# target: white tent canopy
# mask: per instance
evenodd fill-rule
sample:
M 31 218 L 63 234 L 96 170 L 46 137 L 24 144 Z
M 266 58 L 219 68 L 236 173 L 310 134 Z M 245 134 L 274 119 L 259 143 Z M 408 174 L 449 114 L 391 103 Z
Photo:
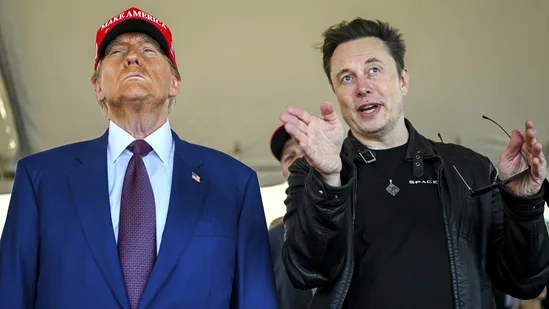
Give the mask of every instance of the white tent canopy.
M 326 0 L 261 2 L 241 0 L 227 2 L 189 1 L 74 1 L 0 0 L 0 27 L 11 70 L 17 82 L 17 95 L 25 104 L 22 109 L 32 149 L 36 151 L 98 136 L 107 128 L 107 122 L 95 99 L 89 80 L 92 72 L 95 34 L 101 24 L 119 12 L 134 5 L 158 17 L 172 29 L 183 82 L 176 109 L 171 117 L 171 125 L 183 138 L 231 153 L 237 144 L 240 159 L 258 170 L 263 186 L 283 182 L 276 163 L 269 151 L 269 136 L 279 123 L 278 116 L 287 104 L 299 105 L 316 114 L 321 100 L 334 98 L 321 67 L 321 54 L 313 46 L 321 41 L 321 32 L 330 25 L 357 16 L 386 20 L 401 29 L 408 46 L 406 61 L 411 77 L 410 91 L 405 103 L 406 114 L 420 131 L 435 140 L 439 131 L 446 142 L 458 142 L 483 153 L 495 161 L 507 143 L 507 136 L 494 125 L 481 118 L 483 113 L 497 120 L 506 129 L 522 128 L 525 118 L 534 120 L 544 144 L 549 144 L 549 106 L 546 94 L 549 42 L 543 39 L 549 26 L 549 1 L 518 2 L 509 0 L 442 2 L 434 0 L 418 1 L 347 1 L 343 3 Z
M 105 131 L 107 122 L 96 101 L 89 80 L 93 69 L 95 31 L 108 19 L 131 6 L 136 6 L 154 15 L 170 27 L 174 35 L 176 54 L 183 80 L 176 108 L 170 118 L 171 126 L 182 138 L 230 153 L 258 171 L 262 187 L 283 183 L 278 163 L 270 154 L 269 139 L 273 129 L 279 125 L 278 116 L 287 104 L 298 105 L 317 115 L 320 101 L 327 99 L 336 102 L 322 69 L 320 52 L 313 47 L 322 41 L 321 34 L 329 25 L 358 16 L 388 21 L 401 30 L 408 45 L 406 62 L 411 78 L 409 95 L 405 99 L 406 114 L 420 132 L 435 140 L 439 132 L 445 141 L 462 144 L 486 155 L 496 163 L 499 153 L 505 148 L 508 138 L 499 128 L 480 117 L 484 114 L 491 117 L 508 130 L 523 128 L 525 118 L 533 120 L 543 143 L 549 147 L 549 106 L 546 92 L 549 68 L 549 41 L 544 39 L 549 28 L 549 1 L 518 2 L 509 0 L 466 1 L 367 1 L 353 0 L 342 2 L 324 0 L 259 2 L 250 0 L 222 1 L 116 1 L 98 0 L 90 2 L 72 1 L 0 0 L 0 31 L 5 60 L 3 64 L 9 67 L 11 96 L 15 97 L 21 119 L 18 125 L 23 127 L 32 153 L 65 144 L 96 137 Z M 9 152 L 11 131 L 0 135 L 0 151 Z

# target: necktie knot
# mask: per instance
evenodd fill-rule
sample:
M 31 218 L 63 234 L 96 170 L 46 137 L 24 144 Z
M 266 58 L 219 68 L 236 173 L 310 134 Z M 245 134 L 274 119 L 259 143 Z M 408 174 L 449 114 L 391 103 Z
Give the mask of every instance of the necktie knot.
M 142 157 L 147 155 L 151 150 L 152 152 L 152 148 L 146 141 L 142 140 L 136 140 L 130 144 L 127 148 L 129 150 L 133 153 L 142 156 Z

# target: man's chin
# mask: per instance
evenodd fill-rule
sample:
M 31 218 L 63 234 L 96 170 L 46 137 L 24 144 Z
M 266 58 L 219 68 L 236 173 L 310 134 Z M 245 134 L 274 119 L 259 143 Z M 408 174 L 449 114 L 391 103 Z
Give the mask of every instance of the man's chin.
M 386 121 L 382 119 L 368 119 L 370 120 L 361 121 L 359 125 L 360 131 L 366 133 L 368 132 L 373 134 L 374 133 L 384 130 L 384 129 L 387 125 Z
M 133 89 L 127 89 L 129 90 L 125 91 L 120 95 L 121 101 L 126 102 L 135 102 L 146 101 L 152 97 L 151 93 L 148 91 L 144 89 L 136 87 L 131 88 Z
M 360 132 L 365 136 L 372 138 L 379 138 L 384 136 L 387 130 L 387 125 L 384 123 L 372 123 L 374 122 L 370 123 L 371 124 L 361 126 L 360 128 Z

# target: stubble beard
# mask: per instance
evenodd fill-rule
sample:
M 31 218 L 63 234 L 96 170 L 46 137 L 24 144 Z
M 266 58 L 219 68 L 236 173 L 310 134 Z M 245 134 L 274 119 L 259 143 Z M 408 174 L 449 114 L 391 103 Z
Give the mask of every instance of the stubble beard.
M 382 139 L 393 132 L 404 112 L 403 109 L 403 103 L 401 102 L 398 107 L 398 113 L 393 117 L 389 117 L 383 125 L 379 128 L 375 130 L 361 130 L 361 132 L 366 138 L 378 140 Z

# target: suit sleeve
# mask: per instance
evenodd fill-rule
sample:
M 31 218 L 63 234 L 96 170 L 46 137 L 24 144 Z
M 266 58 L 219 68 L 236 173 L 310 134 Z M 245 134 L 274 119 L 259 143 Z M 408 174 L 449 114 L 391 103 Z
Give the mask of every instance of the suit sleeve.
M 234 285 L 233 296 L 231 306 L 232 309 L 278 309 L 274 279 L 273 267 L 269 242 L 268 231 L 257 176 L 254 171 L 248 180 L 244 194 L 238 226 L 237 265 L 237 272 Z
M 549 239 L 546 225 L 544 221 L 544 205 L 549 195 L 549 184 L 546 179 L 540 191 L 536 196 L 526 198 L 516 196 L 509 190 L 503 187 L 493 192 L 492 203 L 492 227 L 488 253 L 487 272 L 494 285 L 502 292 L 520 299 L 531 299 L 539 296 L 549 280 Z M 496 177 L 494 172 L 492 177 Z
M 0 242 L 0 308 L 8 308 L 29 309 L 34 308 L 36 293 L 36 286 L 38 274 L 38 261 L 39 241 L 38 228 L 39 212 L 31 180 L 26 167 L 21 160 L 17 166 L 15 179 L 5 224 Z

